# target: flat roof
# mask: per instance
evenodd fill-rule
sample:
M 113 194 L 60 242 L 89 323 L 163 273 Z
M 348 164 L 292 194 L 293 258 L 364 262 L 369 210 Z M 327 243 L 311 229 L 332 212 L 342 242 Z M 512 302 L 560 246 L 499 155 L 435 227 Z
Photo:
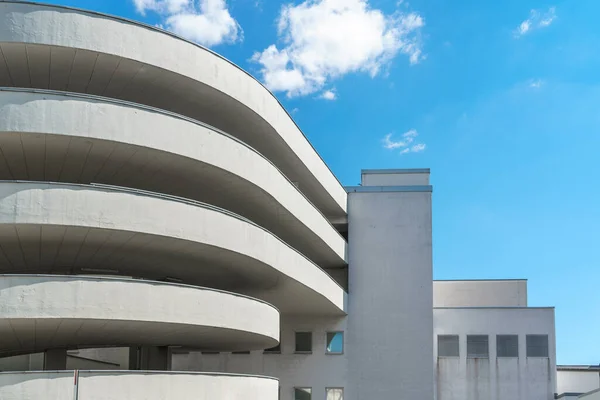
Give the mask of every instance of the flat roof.
M 360 174 L 401 174 L 422 173 L 430 173 L 430 168 L 414 168 L 412 169 L 362 169 Z

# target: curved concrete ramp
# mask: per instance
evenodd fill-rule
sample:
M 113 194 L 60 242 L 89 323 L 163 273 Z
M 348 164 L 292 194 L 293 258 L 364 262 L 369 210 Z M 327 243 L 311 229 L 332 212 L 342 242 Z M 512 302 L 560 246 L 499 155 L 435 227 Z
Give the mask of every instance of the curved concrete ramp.
M 147 372 L 109 371 L 60 371 L 58 372 L 42 372 L 0 373 L 0 399 L 5 400 L 149 400 L 278 400 L 279 383 L 277 379 L 259 376 L 238 375 L 209 373 Z
M 276 98 L 259 82 L 237 66 L 207 49 L 150 26 L 106 15 L 63 7 L 23 1 L 1 1 L 0 10 L 0 86 L 27 87 L 93 94 L 126 100 L 175 112 L 209 124 L 237 137 L 255 148 L 267 157 L 293 181 L 298 182 L 301 189 L 324 214 L 333 218 L 342 218 L 346 215 L 347 197 L 345 190 L 326 165 Z
M 224 351 L 262 349 L 277 345 L 279 338 L 279 313 L 275 308 L 264 302 L 240 295 L 203 288 L 175 284 L 125 279 L 78 276 L 24 276 L 0 276 L 0 354 L 29 353 L 54 348 L 72 348 L 102 346 L 119 346 L 140 345 L 159 346 L 182 345 L 201 349 Z
M 33 182 L 1 182 L 0 190 L 0 272 L 15 274 L 83 274 L 87 273 L 130 276 L 155 280 L 169 280 L 241 293 L 267 301 L 286 313 L 322 315 L 343 315 L 345 292 L 328 274 L 297 251 L 261 227 L 228 211 L 204 204 L 156 194 L 117 188 Z
M 323 215 L 308 200 L 269 160 L 252 148 L 228 134 L 189 118 L 136 104 L 94 96 L 43 90 L 0 88 L 0 180 L 22 180 L 79 183 L 100 183 L 146 190 L 202 201 L 237 213 L 264 227 L 323 267 L 336 267 L 345 265 L 346 242 Z

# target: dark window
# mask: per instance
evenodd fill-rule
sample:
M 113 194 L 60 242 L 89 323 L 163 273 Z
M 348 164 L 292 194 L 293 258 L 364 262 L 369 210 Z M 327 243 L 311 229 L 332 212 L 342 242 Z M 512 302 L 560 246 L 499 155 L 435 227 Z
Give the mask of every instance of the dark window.
M 518 357 L 518 335 L 497 335 L 496 339 L 497 349 L 497 357 Z
M 459 335 L 438 335 L 438 357 L 459 357 Z
M 489 356 L 488 335 L 467 335 L 467 358 L 488 358 Z
M 527 335 L 526 337 L 527 357 L 549 357 L 548 342 L 548 335 Z
M 294 400 L 311 400 L 312 396 L 312 389 L 310 388 L 294 388 Z
M 312 352 L 312 332 L 295 332 L 295 352 L 300 353 L 305 353 Z

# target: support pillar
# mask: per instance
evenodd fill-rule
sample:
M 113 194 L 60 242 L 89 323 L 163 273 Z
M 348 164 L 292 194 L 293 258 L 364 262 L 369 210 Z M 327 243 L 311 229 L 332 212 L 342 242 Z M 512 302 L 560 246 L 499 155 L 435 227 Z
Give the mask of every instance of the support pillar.
M 43 369 L 52 371 L 59 370 L 66 370 L 67 358 L 67 349 L 51 349 L 44 352 L 44 362 Z
M 166 371 L 170 369 L 170 354 L 168 346 L 137 346 L 135 347 L 130 347 L 129 366 L 129 370 L 157 370 Z

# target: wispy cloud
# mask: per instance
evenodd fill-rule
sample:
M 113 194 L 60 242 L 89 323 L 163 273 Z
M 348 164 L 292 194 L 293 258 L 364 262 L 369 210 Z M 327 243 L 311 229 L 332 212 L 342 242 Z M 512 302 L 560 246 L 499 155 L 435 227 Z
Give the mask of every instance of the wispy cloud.
M 533 31 L 534 30 L 550 26 L 557 18 L 556 11 L 556 7 L 550 7 L 548 10 L 544 11 L 537 9 L 532 9 L 528 18 L 521 22 L 521 24 L 516 28 L 515 32 L 515 37 L 520 37 Z
M 393 134 L 391 133 L 388 134 L 382 139 L 383 147 L 389 150 L 393 150 L 400 149 L 400 154 L 415 153 L 423 152 L 426 148 L 426 145 L 422 143 L 415 143 L 416 138 L 420 135 L 418 133 L 415 129 L 411 129 L 403 134 L 400 139 L 396 140 L 393 139 Z
M 537 80 L 531 80 L 529 83 L 529 87 L 534 89 L 538 89 L 542 87 L 545 83 L 544 81 L 540 79 L 535 79 Z
M 170 31 L 187 39 L 209 47 L 224 43 L 233 43 L 243 39 L 243 32 L 239 24 L 230 14 L 225 0 L 132 0 L 139 14 L 145 15 L 147 11 L 151 11 L 161 16 L 161 25 Z
M 349 73 L 361 72 L 376 76 L 399 54 L 405 54 L 411 64 L 416 64 L 423 58 L 420 36 L 421 29 L 424 25 L 424 19 L 417 13 L 397 10 L 389 15 L 370 6 L 369 0 L 306 0 L 299 4 L 288 4 L 283 7 L 278 19 L 278 36 L 283 45 L 272 44 L 262 51 L 254 53 L 252 61 L 260 65 L 263 82 L 273 91 L 286 93 L 288 97 L 305 96 L 322 90 L 331 81 Z
M 337 99 L 337 94 L 334 88 L 323 92 L 319 97 L 322 99 L 328 100 L 332 101 Z

